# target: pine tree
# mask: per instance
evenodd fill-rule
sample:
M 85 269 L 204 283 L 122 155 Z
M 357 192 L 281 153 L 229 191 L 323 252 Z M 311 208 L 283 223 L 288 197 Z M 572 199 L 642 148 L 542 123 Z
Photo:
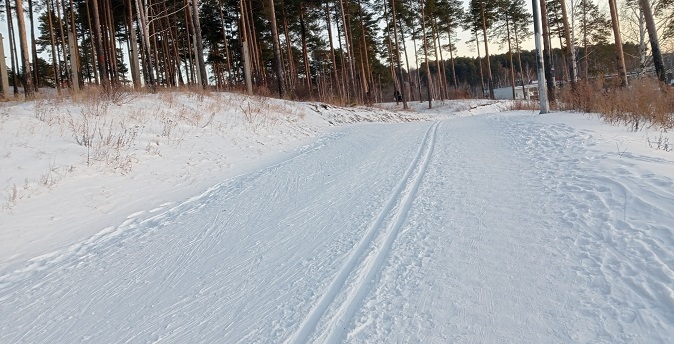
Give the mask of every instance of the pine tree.
M 494 84 L 492 74 L 488 40 L 488 31 L 493 25 L 496 14 L 496 6 L 497 2 L 484 0 L 471 0 L 469 4 L 469 13 L 466 18 L 467 25 L 471 30 L 476 32 L 481 30 L 483 35 L 483 39 L 485 51 L 487 72 L 487 83 L 489 90 L 489 97 L 494 100 Z
M 650 4 L 648 0 L 640 0 L 640 4 L 643 11 L 647 29 L 649 34 L 649 37 L 655 70 L 659 80 L 666 83 L 666 78 L 664 66 L 660 49 L 658 35 L 652 10 Z
M 436 7 L 437 12 L 436 16 L 439 21 L 439 30 L 447 34 L 447 40 L 448 42 L 446 48 L 450 55 L 452 83 L 453 83 L 455 98 L 457 95 L 457 91 L 459 87 L 458 81 L 456 75 L 456 71 L 454 59 L 454 55 L 455 47 L 453 41 L 456 37 L 456 31 L 460 26 L 464 19 L 464 15 L 461 1 L 456 0 L 438 0 Z
M 607 18 L 591 0 L 580 0 L 576 8 L 578 16 L 577 23 L 582 37 L 583 55 L 581 58 L 583 63 L 585 79 L 589 77 L 592 66 L 590 63 L 590 48 L 595 45 L 607 43 L 607 38 L 610 33 L 611 24 Z
M 272 31 L 272 36 L 274 56 L 274 68 L 276 72 L 276 76 L 277 80 L 279 95 L 280 99 L 285 97 L 285 86 L 283 74 L 283 68 L 281 60 L 281 55 L 279 39 L 275 12 L 274 5 L 274 0 L 269 0 L 270 23 Z
M 612 26 L 614 35 L 615 48 L 616 54 L 616 60 L 617 68 L 621 81 L 621 87 L 626 87 L 628 84 L 623 49 L 623 45 L 621 36 L 620 27 L 616 2 L 615 0 L 608 0 L 610 9 Z
M 23 66 L 24 74 L 24 91 L 26 99 L 32 99 L 34 96 L 34 90 L 32 84 L 30 61 L 29 57 L 27 40 L 23 7 L 21 0 L 15 0 L 16 8 L 17 23 L 19 34 L 19 38 L 21 53 L 21 58 Z

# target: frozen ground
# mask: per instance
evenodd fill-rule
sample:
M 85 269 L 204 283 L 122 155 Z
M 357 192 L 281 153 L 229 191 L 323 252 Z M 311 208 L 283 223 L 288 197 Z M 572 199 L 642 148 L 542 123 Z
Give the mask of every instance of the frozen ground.
M 171 171 L 185 167 L 177 156 L 195 156 L 192 136 L 166 154 L 165 183 L 155 183 L 142 171 L 163 160 L 140 159 L 124 174 L 118 172 L 72 173 L 73 183 L 88 185 L 86 177 L 115 187 L 105 196 L 112 210 L 106 215 L 71 209 L 68 179 L 7 207 L 2 215 L 4 273 L 0 278 L 0 343 L 98 342 L 245 343 L 255 342 L 444 343 L 506 342 L 515 343 L 594 342 L 617 343 L 669 343 L 674 334 L 674 156 L 663 147 L 670 135 L 653 130 L 634 133 L 619 127 L 609 127 L 588 116 L 567 113 L 540 115 L 525 111 L 501 112 L 503 104 L 452 103 L 431 111 L 419 109 L 399 115 L 373 110 L 352 110 L 347 120 L 338 108 L 312 111 L 313 105 L 299 105 L 307 114 L 290 124 L 267 124 L 265 130 L 279 132 L 291 127 L 305 134 L 277 139 L 260 152 L 245 146 L 228 154 L 247 166 L 193 172 L 195 182 L 183 186 Z M 258 141 L 260 128 L 251 135 L 243 126 L 208 142 L 226 147 L 231 137 Z M 27 214 L 70 212 L 72 227 Z M 23 232 L 60 239 L 58 246 L 42 239 L 26 243 L 14 237 Z M 364 121 L 394 121 L 399 123 L 332 125 Z M 8 116 L 3 122 L 8 128 L 14 119 Z M 138 200 L 131 210 L 129 194 Z M 214 161 L 216 149 L 204 160 Z

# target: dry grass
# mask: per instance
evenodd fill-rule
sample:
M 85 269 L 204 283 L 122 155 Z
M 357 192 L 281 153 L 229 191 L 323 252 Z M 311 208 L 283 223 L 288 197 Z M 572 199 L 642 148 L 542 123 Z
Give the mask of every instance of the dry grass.
M 134 91 L 133 89 L 122 86 L 115 86 L 106 91 L 103 87 L 92 85 L 84 88 L 77 92 L 73 92 L 67 96 L 58 97 L 55 99 L 60 99 L 62 100 L 68 98 L 75 104 L 82 103 L 87 103 L 93 100 L 99 101 L 103 101 L 120 105 L 133 101 L 140 92 Z
M 107 107 L 93 102 L 84 105 L 78 115 L 70 115 L 68 119 L 68 124 L 72 132 L 73 137 L 79 145 L 86 147 L 87 151 L 86 161 L 88 166 L 95 162 L 102 162 L 116 171 L 124 173 L 128 173 L 131 169 L 134 159 L 127 151 L 134 146 L 138 133 L 138 128 L 130 125 L 129 124 L 107 116 Z
M 623 124 L 628 126 L 633 130 L 638 130 L 644 126 L 652 126 L 665 129 L 674 128 L 674 89 L 660 84 L 657 80 L 646 78 L 633 80 L 627 88 L 620 88 L 612 82 L 601 79 L 588 83 L 579 83 L 575 93 L 568 88 L 563 89 L 560 96 L 559 109 L 599 113 L 606 122 L 613 124 Z
M 514 100 L 509 103 L 509 110 L 530 110 L 534 111 L 540 109 L 540 104 L 538 101 L 524 100 Z
M 50 151 L 42 153 L 38 151 L 41 160 L 54 159 L 42 172 L 27 177 L 22 188 L 21 182 L 11 183 L 0 191 L 0 208 L 11 208 L 20 200 L 56 186 L 69 176 L 76 167 L 85 166 L 104 172 L 123 174 L 131 173 L 146 156 L 160 157 L 187 142 L 193 137 L 227 137 L 231 131 L 261 132 L 287 121 L 294 121 L 303 117 L 305 113 L 289 102 L 260 96 L 232 95 L 196 87 L 144 89 L 139 91 L 121 88 L 106 92 L 99 87 L 87 87 L 77 92 L 43 92 L 23 107 L 31 110 L 35 120 L 27 121 L 18 128 L 17 137 L 12 143 L 12 147 L 32 148 L 30 138 L 45 135 L 57 135 L 56 140 L 67 140 L 72 144 L 67 153 L 68 164 L 63 164 L 63 157 Z M 12 117 L 11 108 L 0 107 L 0 129 Z M 0 150 L 0 157 L 14 157 L 12 149 Z

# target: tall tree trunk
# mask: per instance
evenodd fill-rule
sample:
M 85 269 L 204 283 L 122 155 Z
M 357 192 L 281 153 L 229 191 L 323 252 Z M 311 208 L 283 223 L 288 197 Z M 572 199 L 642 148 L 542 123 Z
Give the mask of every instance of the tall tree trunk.
M 253 95 L 252 84 L 251 65 L 249 49 L 249 44 L 248 39 L 246 19 L 245 0 L 239 0 L 240 10 L 240 21 L 241 21 L 239 29 L 240 33 L 242 48 L 243 61 L 244 75 L 245 83 L 248 95 Z
M 95 74 L 92 70 L 92 66 L 91 61 L 90 54 L 92 54 L 92 49 L 88 49 L 84 48 L 82 53 L 85 61 L 86 61 L 83 66 L 80 59 L 80 66 L 81 66 L 80 70 L 82 78 L 81 79 L 83 85 L 84 81 L 85 69 L 87 77 L 89 83 L 91 83 L 92 75 Z M 85 30 L 80 30 L 80 39 L 83 45 L 86 46 L 87 38 Z
M 180 68 L 180 58 L 178 44 L 178 38 L 177 25 L 174 25 L 175 21 L 170 20 L 177 15 L 177 13 L 172 16 L 166 16 L 165 22 L 166 28 L 168 32 L 167 39 L 170 39 L 170 43 L 167 43 L 167 58 L 172 74 L 173 85 L 177 87 L 178 86 L 183 84 L 182 75 Z M 166 13 L 168 10 L 164 2 L 164 6 Z M 174 1 L 175 6 L 175 0 Z
M 160 24 L 162 35 L 162 52 L 166 75 L 167 76 L 166 80 L 167 86 L 173 87 L 177 85 L 176 78 L 175 63 L 173 63 L 172 58 L 171 50 L 173 41 L 171 37 L 172 31 L 168 15 L 165 15 L 160 22 Z M 168 13 L 169 11 L 166 5 L 166 2 L 161 3 L 163 12 Z
M 306 26 L 305 21 L 305 9 L 303 4 L 300 4 L 300 30 L 302 46 L 302 52 L 304 68 L 305 78 L 305 86 L 309 94 L 313 93 L 312 92 L 311 74 L 309 62 L 307 42 Z
M 107 65 L 105 57 L 104 49 L 102 39 L 101 31 L 101 27 L 98 4 L 98 0 L 92 0 L 92 6 L 94 25 L 94 32 L 96 44 L 96 52 L 98 59 L 99 74 L 102 86 L 107 91 L 110 87 L 108 77 Z
M 139 27 L 141 30 L 141 36 L 142 58 L 144 66 L 144 72 L 146 73 L 150 87 L 153 91 L 156 86 L 156 80 L 154 74 L 154 69 L 150 49 L 150 42 L 148 18 L 146 1 L 142 0 L 136 0 L 136 10 L 139 23 Z
M 34 96 L 34 90 L 32 84 L 30 61 L 29 59 L 30 57 L 28 49 L 27 39 L 26 34 L 24 14 L 21 0 L 16 0 L 16 6 L 17 22 L 19 33 L 19 39 L 21 50 L 21 57 L 23 64 L 25 78 L 24 91 L 26 99 L 32 99 Z
M 9 85 L 9 81 L 7 72 L 8 70 L 6 64 L 4 45 L 4 38 L 1 32 L 0 35 L 0 58 L 0 74 L 0 84 L 2 91 L 2 99 L 10 99 Z
M 270 12 L 270 17 L 271 23 L 273 44 L 274 58 L 274 65 L 277 79 L 279 96 L 281 98 L 285 98 L 285 84 L 283 74 L 283 67 L 281 61 L 281 57 L 280 44 L 278 34 L 277 24 L 275 12 L 274 0 L 269 0 Z M 307 78 L 309 78 L 309 74 L 307 70 Z
M 569 74 L 569 70 L 567 64 L 565 52 L 564 43 L 562 35 L 558 35 L 560 49 L 562 54 L 561 63 L 561 71 L 557 73 L 560 77 L 559 80 L 567 81 L 570 80 Z M 558 25 L 557 30 L 558 32 L 562 32 L 563 28 Z
M 229 45 L 227 37 L 227 32 L 223 13 L 222 8 L 222 0 L 218 0 L 218 7 L 219 15 L 223 32 L 223 46 L 225 50 L 226 64 L 227 80 L 230 85 L 232 81 L 232 75 L 231 56 L 229 48 Z
M 339 0 L 341 14 L 342 18 L 343 30 L 347 52 L 349 61 L 348 60 L 349 66 L 349 82 L 352 91 L 356 92 L 355 77 L 354 65 L 353 56 L 353 48 L 350 42 L 349 35 L 350 37 L 350 32 L 346 13 L 344 9 L 343 0 Z
M 628 82 L 624 57 L 622 41 L 618 16 L 616 2 L 615 0 L 608 0 L 610 9 L 612 25 L 614 36 L 616 58 L 617 68 L 621 81 L 621 87 L 626 87 L 628 84 Z
M 50 41 L 51 47 L 52 62 L 54 73 L 55 86 L 59 95 L 61 94 L 60 76 L 59 65 L 57 56 L 53 25 L 52 14 L 53 12 L 50 5 L 51 1 L 46 1 L 47 11 L 47 16 L 49 28 Z
M 185 8 L 184 15 L 185 24 L 186 28 L 185 43 L 184 43 L 187 50 L 186 67 L 187 77 L 189 85 L 198 84 L 200 83 L 196 81 L 199 77 L 195 76 L 194 67 L 196 64 L 196 58 L 194 48 L 196 45 L 195 40 L 194 27 L 191 13 L 192 12 L 189 0 L 183 0 Z
M 437 28 L 437 23 L 435 17 L 433 17 L 432 27 L 432 31 L 434 38 L 434 45 L 436 52 L 436 62 L 438 65 L 438 70 L 440 75 L 439 79 L 441 86 L 441 100 L 448 98 L 447 84 L 446 75 L 446 70 L 444 60 L 442 53 L 442 48 L 440 38 L 440 34 Z M 440 58 L 438 61 L 438 52 Z
M 519 37 L 516 24 L 515 26 L 514 24 L 513 29 L 515 38 L 515 42 L 517 51 L 518 59 L 519 72 L 520 76 L 520 80 L 522 84 L 523 99 L 527 100 L 527 95 L 526 90 L 523 70 L 522 63 L 520 41 L 519 42 Z
M 509 15 L 506 19 L 506 27 L 508 47 L 508 54 L 510 65 L 510 74 L 512 93 L 513 100 L 517 99 L 516 98 L 515 87 L 515 79 L 513 58 L 512 49 L 510 30 L 510 18 Z
M 287 78 L 286 80 L 288 89 L 294 90 L 295 89 L 297 73 L 294 61 L 294 56 L 288 27 L 287 16 L 283 0 L 281 3 L 282 8 L 284 32 L 286 49 L 287 61 Z M 330 40 L 332 40 L 332 34 L 329 35 Z M 330 20 L 329 13 L 327 19 Z M 330 31 L 330 27 L 328 27 L 329 33 Z
M 421 21 L 422 25 L 423 47 L 425 60 L 426 64 L 427 84 L 428 104 L 428 108 L 431 109 L 432 107 L 432 98 L 431 94 L 432 78 L 430 71 L 428 56 L 428 49 L 427 45 L 428 45 L 427 39 L 426 28 L 426 23 L 425 8 L 424 4 L 420 2 L 421 8 Z
M 398 39 L 396 14 L 395 1 L 396 0 L 392 0 L 392 22 L 394 30 L 395 54 L 397 66 L 399 73 L 401 91 L 400 93 L 402 97 L 403 107 L 404 109 L 408 109 L 407 100 L 405 96 L 406 91 L 405 90 L 404 80 L 402 74 L 402 66 L 400 57 L 400 53 Z
M 133 85 L 135 90 L 139 90 L 141 86 L 140 79 L 140 67 L 138 55 L 138 44 L 136 35 L 136 31 L 134 26 L 133 15 L 133 8 L 131 0 L 127 0 L 127 23 L 130 41 L 130 55 L 131 59 L 130 63 L 132 78 Z
M 81 66 L 80 55 L 79 43 L 77 37 L 77 27 L 75 23 L 75 10 L 73 0 L 69 0 L 70 12 L 71 31 L 73 35 L 74 45 L 74 51 L 70 53 L 75 56 L 75 63 L 71 63 L 72 65 L 72 73 L 75 74 L 74 78 L 78 83 L 81 82 L 82 78 Z M 76 89 L 79 89 L 79 83 Z
M 151 50 L 153 54 L 154 64 L 155 68 L 155 72 L 157 76 L 157 83 L 164 86 L 168 86 L 168 73 L 166 64 L 160 58 L 159 40 L 161 37 L 161 24 L 159 20 L 158 22 L 159 17 L 154 16 L 150 21 L 150 35 L 152 39 L 151 46 Z M 192 35 L 195 41 L 195 47 L 196 45 L 196 35 Z
M 546 0 L 540 0 L 541 18 L 544 49 L 543 54 L 544 60 L 545 74 L 547 89 L 548 99 L 550 103 L 555 103 L 556 99 L 556 88 L 553 71 L 550 36 L 550 32 L 547 11 L 547 7 Z
M 249 0 L 249 4 L 245 7 L 246 11 L 247 23 L 249 45 L 252 54 L 251 58 L 254 74 L 258 83 L 266 84 L 266 74 L 262 65 L 261 60 L 261 47 L 258 43 L 256 31 L 254 23 L 254 14 L 252 8 L 252 1 Z
M 59 20 L 59 29 L 61 49 L 62 54 L 63 62 L 65 66 L 64 71 L 66 75 L 66 79 L 68 87 L 72 87 L 72 79 L 70 73 L 70 68 L 67 67 L 68 63 L 67 52 L 68 50 L 66 46 L 67 45 L 65 37 L 65 30 L 63 24 L 63 18 L 64 18 L 61 14 L 61 3 L 57 0 L 55 0 L 55 6 Z
M 359 20 L 361 32 L 361 42 L 362 46 L 361 63 L 361 67 L 363 75 L 363 80 L 362 82 L 366 101 L 370 102 L 370 88 L 373 83 L 371 72 L 366 35 L 366 29 L 364 23 L 364 19 L 363 12 L 361 4 L 361 0 L 358 0 L 359 14 Z
M 494 91 L 494 87 L 492 74 L 490 61 L 490 57 L 488 47 L 487 29 L 486 22 L 486 16 L 484 6 L 484 2 L 481 2 L 481 9 L 482 25 L 483 35 L 485 50 L 486 61 L 487 73 L 487 83 L 488 83 L 490 99 L 495 99 Z M 540 0 L 543 1 L 545 0 Z
M 484 82 L 484 78 L 483 65 L 481 60 L 480 49 L 480 42 L 479 42 L 477 30 L 475 30 L 475 39 L 477 47 L 477 58 L 479 67 L 480 75 L 481 86 L 482 92 L 481 97 L 485 97 L 484 96 L 486 90 Z
M 119 70 L 117 60 L 117 55 L 116 36 L 115 27 L 112 16 L 111 2 L 108 0 L 105 4 L 105 16 L 107 23 L 107 28 L 106 32 L 107 38 L 107 49 L 110 77 L 112 84 L 116 86 L 119 82 Z
M 173 63 L 177 74 L 177 78 L 176 85 L 178 87 L 185 85 L 185 81 L 183 78 L 181 67 L 180 43 L 182 41 L 180 38 L 180 33 L 178 29 L 176 24 L 178 19 L 178 13 L 174 13 L 173 18 L 169 23 L 171 29 L 172 49 L 173 59 Z M 175 8 L 176 0 L 174 0 L 174 6 Z
M 421 83 L 420 72 L 420 68 L 418 56 L 418 51 L 416 43 L 416 33 L 413 29 L 412 33 L 413 45 L 415 60 L 415 65 L 417 66 L 416 71 L 417 72 L 416 81 L 417 89 L 420 103 L 423 102 L 422 98 Z
M 335 53 L 334 48 L 331 23 L 330 13 L 329 2 L 325 2 L 325 6 L 326 26 L 327 28 L 330 47 L 330 53 L 332 65 L 333 82 L 338 89 L 339 95 L 343 100 L 344 94 L 343 89 L 341 86 L 337 72 L 337 66 Z
M 450 57 L 452 72 L 453 81 L 454 85 L 454 91 L 455 99 L 458 95 L 458 82 L 456 74 L 455 63 L 453 55 L 453 46 L 452 42 L 451 37 L 452 32 L 450 27 L 448 27 L 447 30 L 448 37 L 448 41 Z
M 11 6 L 9 1 L 5 1 L 7 14 L 9 35 L 10 52 L 12 68 L 13 90 L 14 96 L 18 96 L 19 92 L 18 88 L 19 78 L 18 74 L 19 66 L 19 59 L 17 54 L 16 41 L 14 30 L 13 20 L 12 15 Z
M 204 58 L 204 50 L 199 15 L 199 9 L 198 0 L 192 0 L 193 12 L 193 17 L 194 27 L 196 39 L 196 50 L 199 72 L 201 79 L 201 86 L 205 88 L 208 86 L 208 76 L 207 76 Z
M 91 47 L 92 58 L 91 60 L 93 71 L 91 71 L 94 76 L 95 84 L 99 84 L 99 77 L 97 71 L 97 62 L 96 49 L 96 45 L 93 32 L 94 31 L 91 19 L 93 15 L 89 6 L 89 1 L 85 1 L 85 6 L 87 14 L 87 21 L 89 29 L 89 39 Z M 52 1 L 48 0 L 46 1 Z
M 394 50 L 391 35 L 391 30 L 390 25 L 386 24 L 386 33 L 388 48 L 389 61 L 390 71 L 394 86 L 394 99 L 397 106 L 400 101 L 400 88 L 399 81 L 396 70 L 394 58 Z M 389 24 L 388 9 L 388 1 L 384 1 L 384 14 L 385 22 Z
M 31 30 L 31 52 L 34 65 L 32 76 L 33 80 L 34 89 L 37 93 L 39 91 L 38 86 L 39 88 L 39 74 L 37 61 L 38 60 L 35 37 L 35 30 L 33 10 L 33 0 L 28 0 L 29 10 L 29 19 Z
M 566 56 L 569 78 L 571 83 L 572 89 L 575 93 L 576 88 L 577 76 L 577 71 L 575 57 L 575 49 L 573 40 L 571 38 L 570 28 L 569 23 L 566 5 L 566 0 L 559 0 L 561 8 L 562 13 L 562 17 L 564 29 L 564 35 L 566 43 Z
M 653 59 L 654 65 L 658 78 L 662 83 L 666 82 L 666 75 L 662 55 L 659 44 L 656 27 L 651 7 L 649 0 L 640 0 L 640 4 L 642 9 L 644 13 L 644 17 L 650 40 L 651 48 Z
M 340 64 L 341 79 L 341 83 L 344 90 L 344 100 L 350 99 L 353 92 L 353 88 L 347 86 L 349 85 L 348 68 L 345 68 L 345 62 L 348 62 L 345 57 L 344 50 L 345 52 L 344 46 L 342 42 L 342 26 L 340 26 L 340 16 L 336 16 L 335 19 L 337 31 L 337 36 L 340 54 L 340 58 L 341 66 Z
M 353 21 L 352 16 L 352 11 L 351 0 L 345 0 L 347 9 L 345 14 L 346 18 L 345 25 L 345 33 L 349 33 L 345 38 L 347 42 L 347 46 L 351 49 L 350 54 L 351 58 L 350 65 L 353 71 L 354 88 L 354 92 L 355 98 L 359 101 L 363 102 L 363 91 L 362 87 L 358 87 L 358 79 L 356 51 L 357 49 L 354 43 L 354 33 L 352 25 Z
M 406 67 L 407 71 L 407 79 L 410 87 L 406 90 L 408 90 L 408 96 L 407 100 L 414 101 L 413 97 L 414 93 L 412 91 L 412 87 L 413 83 L 411 81 L 411 73 L 408 54 L 406 46 L 406 41 L 403 26 L 399 17 L 398 22 L 398 27 L 399 25 L 401 31 L 400 35 L 402 40 L 403 52 L 405 56 Z
M 646 40 L 647 30 L 645 27 L 644 13 L 642 9 L 639 13 L 639 54 L 640 70 L 640 74 L 643 74 L 645 71 L 647 55 L 647 45 Z
M 589 74 L 589 64 L 588 43 L 589 45 L 588 38 L 588 28 L 587 21 L 588 23 L 587 14 L 587 6 L 583 6 L 583 10 L 582 14 L 583 18 L 583 41 L 584 59 L 583 57 L 584 62 L 584 66 L 585 82 L 588 82 Z
M 106 64 L 107 62 L 108 79 L 111 83 L 111 85 L 116 85 L 115 77 L 114 64 L 113 62 L 115 58 L 112 53 L 114 42 L 114 35 L 110 32 L 112 24 L 110 20 L 109 1 L 105 0 L 99 3 L 99 7 L 102 16 L 101 20 L 103 23 L 101 28 L 101 39 L 103 43 L 103 49 L 105 56 Z

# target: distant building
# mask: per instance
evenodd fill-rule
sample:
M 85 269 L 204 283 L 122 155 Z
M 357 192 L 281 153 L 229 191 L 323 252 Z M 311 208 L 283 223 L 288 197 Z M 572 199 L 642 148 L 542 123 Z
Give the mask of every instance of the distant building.
M 515 99 L 519 100 L 523 100 L 525 99 L 530 100 L 534 100 L 538 99 L 538 85 L 539 84 L 535 83 L 524 85 L 524 91 L 522 86 L 515 86 Z M 513 99 L 513 93 L 511 87 L 500 88 L 494 89 L 494 94 L 496 99 Z M 526 92 L 526 98 L 524 97 Z

